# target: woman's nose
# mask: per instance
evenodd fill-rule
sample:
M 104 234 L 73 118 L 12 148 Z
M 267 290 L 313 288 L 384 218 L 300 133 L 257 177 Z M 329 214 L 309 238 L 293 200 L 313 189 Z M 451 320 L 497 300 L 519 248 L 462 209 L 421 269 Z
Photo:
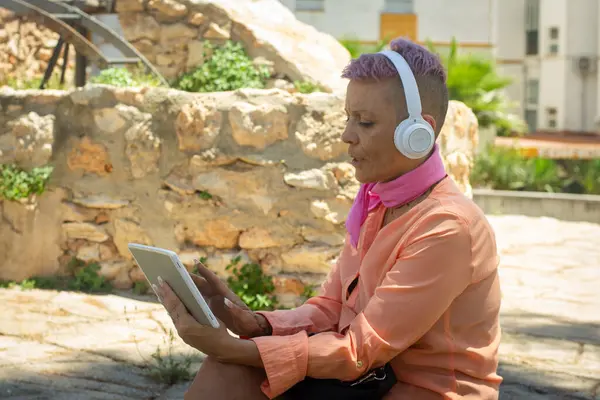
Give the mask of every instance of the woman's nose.
M 358 141 L 358 136 L 355 132 L 355 130 L 349 125 L 351 124 L 347 124 L 341 137 L 343 142 L 347 144 L 356 144 Z

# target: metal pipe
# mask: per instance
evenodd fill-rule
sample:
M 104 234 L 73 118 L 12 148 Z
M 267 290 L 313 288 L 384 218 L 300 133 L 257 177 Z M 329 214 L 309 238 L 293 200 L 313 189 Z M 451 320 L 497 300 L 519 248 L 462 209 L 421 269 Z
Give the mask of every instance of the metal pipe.
M 40 89 L 44 89 L 50 78 L 53 72 L 61 51 L 64 44 L 64 40 L 61 35 L 58 40 L 53 50 L 53 52 L 47 66 L 42 80 L 40 84 Z
M 587 109 L 586 111 L 587 105 L 587 92 L 586 88 L 587 78 L 587 72 L 583 72 L 581 78 L 582 85 L 581 96 L 581 121 L 582 132 L 587 132 Z
M 68 64 L 69 49 L 70 47 L 69 43 L 66 43 L 65 46 L 63 54 L 63 63 L 61 69 L 60 84 L 64 86 L 65 80 L 65 75 Z

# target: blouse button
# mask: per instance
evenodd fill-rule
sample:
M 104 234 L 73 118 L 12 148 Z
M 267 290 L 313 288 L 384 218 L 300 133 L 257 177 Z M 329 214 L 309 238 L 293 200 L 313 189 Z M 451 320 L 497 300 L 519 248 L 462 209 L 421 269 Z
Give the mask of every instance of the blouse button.
M 362 368 L 363 364 L 363 362 L 359 360 L 359 361 L 356 362 L 357 369 L 358 368 Z

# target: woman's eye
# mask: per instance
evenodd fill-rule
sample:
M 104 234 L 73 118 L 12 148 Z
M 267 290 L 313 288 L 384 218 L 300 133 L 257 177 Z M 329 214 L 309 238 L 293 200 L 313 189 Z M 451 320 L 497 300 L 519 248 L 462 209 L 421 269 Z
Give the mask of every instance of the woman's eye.
M 360 125 L 367 128 L 373 126 L 373 123 L 372 122 L 368 122 L 364 121 L 359 123 Z

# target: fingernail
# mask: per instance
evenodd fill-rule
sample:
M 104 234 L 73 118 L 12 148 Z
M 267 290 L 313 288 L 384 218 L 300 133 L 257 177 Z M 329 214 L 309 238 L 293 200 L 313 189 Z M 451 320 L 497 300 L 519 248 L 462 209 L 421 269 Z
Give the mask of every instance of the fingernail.
M 164 282 L 161 276 L 157 276 L 159 277 L 157 278 L 160 285 L 162 286 L 164 283 Z
M 225 298 L 224 301 L 225 306 L 229 308 L 233 308 L 233 303 L 227 298 Z
M 159 294 L 159 290 L 157 286 L 154 284 L 152 284 L 152 289 L 153 289 L 158 300 L 158 301 L 162 303 L 162 300 Z

